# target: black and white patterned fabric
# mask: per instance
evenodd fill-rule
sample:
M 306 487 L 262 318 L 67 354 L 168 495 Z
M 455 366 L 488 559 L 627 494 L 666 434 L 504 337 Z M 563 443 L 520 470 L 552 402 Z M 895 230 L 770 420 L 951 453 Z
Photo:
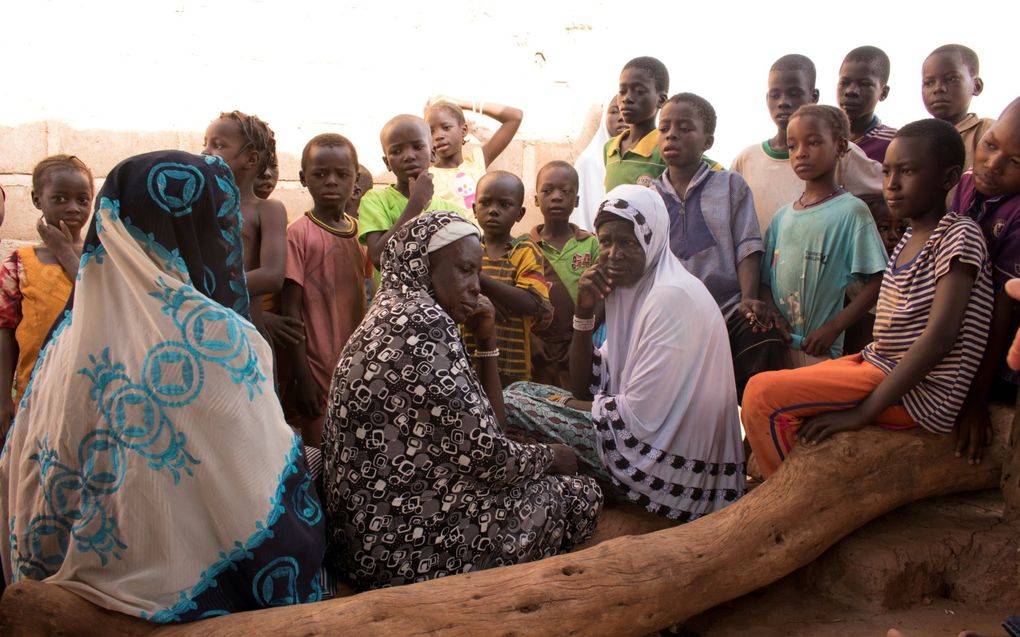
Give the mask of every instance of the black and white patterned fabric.
M 382 285 L 366 318 L 349 340 L 333 377 L 324 429 L 324 494 L 328 531 L 327 565 L 359 589 L 412 583 L 446 575 L 535 560 L 568 550 L 593 532 L 602 504 L 602 493 L 591 477 L 544 474 L 553 459 L 548 446 L 517 443 L 505 437 L 467 356 L 457 325 L 434 299 L 427 246 L 431 237 L 446 225 L 461 220 L 455 213 L 436 212 L 423 215 L 404 225 L 389 242 L 383 255 Z

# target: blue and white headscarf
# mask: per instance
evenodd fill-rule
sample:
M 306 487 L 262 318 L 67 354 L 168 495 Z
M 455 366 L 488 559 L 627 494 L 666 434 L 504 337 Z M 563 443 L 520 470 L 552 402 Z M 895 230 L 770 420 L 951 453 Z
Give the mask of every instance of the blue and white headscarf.
M 300 440 L 286 424 L 271 383 L 271 351 L 247 319 L 248 298 L 243 271 L 238 191 L 229 168 L 220 159 L 170 151 L 132 157 L 114 168 L 100 192 L 69 307 L 43 349 L 0 460 L 0 554 L 7 583 L 29 578 L 59 585 L 103 607 L 160 622 L 187 621 L 236 611 L 319 600 L 317 576 L 324 551 L 323 515 L 305 466 Z

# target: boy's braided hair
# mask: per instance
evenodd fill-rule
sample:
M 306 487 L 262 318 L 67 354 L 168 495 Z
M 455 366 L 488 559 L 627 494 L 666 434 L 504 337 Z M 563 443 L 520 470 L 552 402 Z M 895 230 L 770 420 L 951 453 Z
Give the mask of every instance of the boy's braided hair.
M 790 117 L 790 121 L 797 117 L 812 116 L 818 118 L 827 124 L 837 140 L 844 139 L 849 139 L 850 133 L 850 128 L 849 121 L 845 113 L 841 109 L 829 105 L 807 104 L 799 107 Z
M 46 175 L 51 172 L 61 170 L 66 170 L 77 171 L 85 175 L 89 183 L 91 192 L 94 192 L 94 180 L 92 172 L 82 160 L 75 155 L 59 154 L 44 159 L 35 166 L 32 176 L 32 189 L 37 193 L 41 192 Z
M 275 136 L 265 121 L 253 115 L 248 115 L 235 109 L 234 111 L 221 113 L 220 118 L 233 120 L 238 124 L 245 142 L 242 151 L 250 147 L 258 153 L 258 164 L 256 173 L 260 174 L 268 168 L 278 165 Z

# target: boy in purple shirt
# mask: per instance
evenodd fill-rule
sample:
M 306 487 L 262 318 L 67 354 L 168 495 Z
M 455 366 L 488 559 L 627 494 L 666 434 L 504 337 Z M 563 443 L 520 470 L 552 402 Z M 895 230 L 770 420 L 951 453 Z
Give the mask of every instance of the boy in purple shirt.
M 885 152 L 896 132 L 894 128 L 882 124 L 874 112 L 879 102 L 885 100 L 889 93 L 890 60 L 885 52 L 875 46 L 863 46 L 854 49 L 847 54 L 840 68 L 837 90 L 839 105 L 850 121 L 850 141 L 858 145 L 870 159 L 880 162 L 884 161 Z
M 982 137 L 976 148 L 973 169 L 964 174 L 956 191 L 952 209 L 975 219 L 981 227 L 987 244 L 992 267 L 993 287 L 995 295 L 993 315 L 985 354 L 966 400 L 957 425 L 957 456 L 966 454 L 971 464 L 980 462 L 983 448 L 990 440 L 991 431 L 987 405 L 989 399 L 1006 401 L 1012 405 L 1017 389 L 1017 375 L 1007 370 L 1004 363 L 1010 336 L 1017 328 L 1016 305 L 1003 290 L 1007 280 L 1020 276 L 1020 97 L 1007 107 L 998 120 Z

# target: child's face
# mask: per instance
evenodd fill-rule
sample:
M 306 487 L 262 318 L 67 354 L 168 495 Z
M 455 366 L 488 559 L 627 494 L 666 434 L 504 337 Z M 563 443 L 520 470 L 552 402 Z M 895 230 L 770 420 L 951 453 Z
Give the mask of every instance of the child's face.
M 704 152 L 712 146 L 713 136 L 705 134 L 701 116 L 690 104 L 667 102 L 661 111 L 658 122 L 660 155 L 670 167 L 686 168 L 699 163 Z
M 864 195 L 860 197 L 868 206 L 886 250 L 887 254 L 891 255 L 905 231 L 905 225 L 900 221 L 893 219 L 883 197 L 875 195 Z
M 262 199 L 268 199 L 274 190 L 278 182 L 279 174 L 279 168 L 270 166 L 264 171 L 259 176 L 256 180 L 253 188 L 256 196 Z
M 790 120 L 787 131 L 787 139 L 791 164 L 798 177 L 805 182 L 815 181 L 834 171 L 838 159 L 847 150 L 847 139 L 838 139 L 827 123 L 814 115 L 802 115 Z
M 608 105 L 606 113 L 606 128 L 610 137 L 615 137 L 627 129 L 627 124 L 623 117 L 617 102 L 615 95 Z
M 976 189 L 988 197 L 1003 196 L 1011 196 L 1020 192 L 1020 105 L 1007 109 L 1000 118 L 985 134 L 979 142 L 976 150 L 973 171 Z
M 874 63 L 858 60 L 845 60 L 841 66 L 837 88 L 837 97 L 840 107 L 851 121 L 872 117 L 878 103 L 886 98 L 890 88 L 882 82 L 881 77 Z
M 85 174 L 77 170 L 63 168 L 56 170 L 50 170 L 43 176 L 41 192 L 32 191 L 32 201 L 36 208 L 40 210 L 47 224 L 59 228 L 59 224 L 62 220 L 75 237 L 79 234 L 88 216 L 93 194 L 91 182 Z
M 395 174 L 398 182 L 406 182 L 412 178 L 416 178 L 428 169 L 432 162 L 435 153 L 431 145 L 427 127 L 423 121 L 407 119 L 395 122 L 385 133 L 383 141 L 383 147 L 384 153 L 383 160 L 389 170 Z
M 799 106 L 818 102 L 818 91 L 810 84 L 807 72 L 802 70 L 792 71 L 770 71 L 768 82 L 767 103 L 771 118 L 780 130 L 786 130 L 791 116 Z
M 972 97 L 979 95 L 984 87 L 980 78 L 972 76 L 970 72 L 959 55 L 950 53 L 940 53 L 929 56 L 925 61 L 922 68 L 922 96 L 926 110 L 934 117 L 954 124 L 962 120 L 968 113 Z
M 345 209 L 354 189 L 358 167 L 348 147 L 324 147 L 312 146 L 307 163 L 300 173 L 301 183 L 307 187 L 316 207 Z
M 218 156 L 224 160 L 231 169 L 237 180 L 246 171 L 253 170 L 257 167 L 258 153 L 253 149 L 245 149 L 246 143 L 239 125 L 233 119 L 221 118 L 212 121 L 206 131 L 204 139 L 204 148 L 201 154 Z
M 357 218 L 361 199 L 368 192 L 373 188 L 373 180 L 372 175 L 365 170 L 359 168 L 357 182 L 350 198 L 347 212 Z
M 518 182 L 504 175 L 484 176 L 478 183 L 473 211 L 486 237 L 496 236 L 501 237 L 509 235 L 514 224 L 524 216 L 522 189 Z
M 888 147 L 883 164 L 883 195 L 892 219 L 899 221 L 919 217 L 937 209 L 944 210 L 946 194 L 959 179 L 959 168 L 947 169 L 940 168 L 932 150 L 930 140 L 916 137 L 895 137 Z
M 619 92 L 616 99 L 625 124 L 632 125 L 643 123 L 654 119 L 657 112 L 666 99 L 665 92 L 656 92 L 654 79 L 650 73 L 642 69 L 632 67 L 624 69 L 620 76 Z
M 564 222 L 568 220 L 571 213 L 578 204 L 578 181 L 576 173 L 564 167 L 554 166 L 541 170 L 536 186 L 536 204 L 539 208 L 546 222 Z
M 452 156 L 461 151 L 463 144 L 463 140 L 467 133 L 467 126 L 460 124 L 453 114 L 444 108 L 430 108 L 426 118 L 430 131 L 434 148 L 438 157 L 445 158 Z

